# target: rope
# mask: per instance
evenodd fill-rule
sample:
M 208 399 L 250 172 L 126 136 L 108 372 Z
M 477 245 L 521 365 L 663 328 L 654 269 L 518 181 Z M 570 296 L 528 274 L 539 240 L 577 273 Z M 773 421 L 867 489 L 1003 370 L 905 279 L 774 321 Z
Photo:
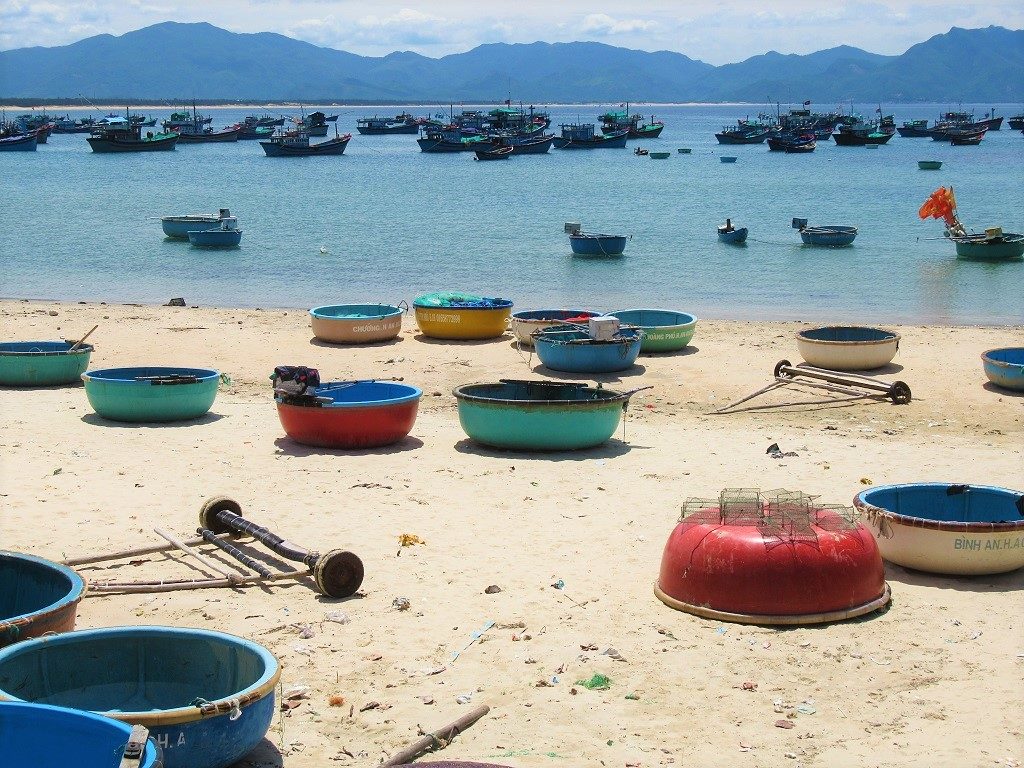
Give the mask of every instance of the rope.
M 774 245 L 779 246 L 793 246 L 798 244 L 791 242 L 793 241 L 785 242 L 773 241 L 750 237 L 748 236 L 747 240 L 752 242 L 756 242 L 764 244 Z

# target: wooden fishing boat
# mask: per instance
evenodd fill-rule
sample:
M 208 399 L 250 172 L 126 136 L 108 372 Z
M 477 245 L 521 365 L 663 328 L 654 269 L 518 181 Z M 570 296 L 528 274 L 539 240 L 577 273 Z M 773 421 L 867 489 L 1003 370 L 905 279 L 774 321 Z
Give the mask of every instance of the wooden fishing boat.
M 406 304 L 404 310 L 398 306 L 375 304 L 346 304 L 316 307 L 310 310 L 311 324 L 314 336 L 321 341 L 336 344 L 362 344 L 383 342 L 396 338 L 402 330 L 402 314 L 409 308 Z
M 588 310 L 560 309 L 543 309 L 516 312 L 511 315 L 511 330 L 520 344 L 527 346 L 533 346 L 533 332 L 563 324 L 567 322 L 584 323 L 591 317 L 597 317 L 600 313 Z
M 415 316 L 421 333 L 427 337 L 452 340 L 471 340 L 495 338 L 504 335 L 514 302 L 506 299 L 486 297 L 454 292 L 440 292 L 417 297 L 413 304 Z
M 632 236 L 582 232 L 580 223 L 569 222 L 564 225 L 564 231 L 569 234 L 570 244 L 573 254 L 585 256 L 618 256 L 623 254 L 628 241 Z
M 739 228 L 733 227 L 731 219 L 727 219 L 726 223 L 717 227 L 717 234 L 720 242 L 736 245 L 741 245 L 745 243 L 748 233 L 747 227 Z
M 214 143 L 235 142 L 239 140 L 242 129 L 238 124 L 218 131 L 215 131 L 207 127 L 199 127 L 194 130 L 183 130 L 177 131 L 179 136 L 179 142 L 184 143 Z
M 739 159 L 735 156 L 720 156 L 719 158 L 721 163 L 735 163 Z
M 877 146 L 886 144 L 895 134 L 879 130 L 873 126 L 855 128 L 843 126 L 832 136 L 837 146 Z
M 1007 122 L 1009 127 L 1014 130 L 1024 130 L 1024 115 L 1019 115 L 1012 117 L 1008 118 Z
M 824 369 L 842 371 L 867 370 L 883 367 L 893 360 L 899 348 L 900 334 L 893 331 L 869 327 L 851 326 L 825 326 L 801 330 L 796 334 L 797 346 L 802 357 L 810 365 Z
M 510 147 L 513 155 L 534 154 L 547 154 L 554 142 L 554 135 L 534 132 L 528 134 L 496 135 L 492 137 L 492 146 L 496 148 L 501 147 Z
M 966 260 L 993 261 L 1018 260 L 1024 257 L 1024 235 L 1015 233 L 1005 233 L 999 228 L 995 228 L 990 232 L 949 237 L 955 244 L 957 257 Z
M 230 217 L 230 209 L 220 209 L 219 214 L 211 214 L 205 213 L 169 216 L 161 217 L 161 227 L 166 237 L 170 238 L 187 240 L 190 232 L 206 230 L 217 227 L 223 219 Z
M 697 321 L 696 317 L 690 314 L 671 310 L 655 309 L 628 309 L 608 313 L 609 316 L 616 317 L 625 325 L 639 328 L 643 334 L 641 352 L 670 352 L 680 350 L 688 346 L 694 335 Z
M 1016 391 L 1024 391 L 1024 347 L 1009 347 L 988 350 L 981 355 L 985 374 L 989 381 L 997 386 Z
M 947 133 L 951 146 L 979 146 L 985 135 L 985 131 L 977 132 L 957 132 L 951 131 Z
M 251 641 L 220 632 L 152 626 L 93 629 L 34 639 L 0 650 L 0 699 L 71 707 L 147 728 L 153 741 L 163 748 L 164 768 L 226 768 L 252 751 L 265 735 L 275 712 L 275 689 L 281 673 L 278 661 L 268 650 Z
M 683 508 L 683 515 L 666 542 L 654 594 L 669 607 L 711 620 L 764 625 L 805 625 L 845 620 L 877 611 L 889 603 L 890 595 L 879 550 L 870 531 L 857 521 L 852 509 L 815 503 L 816 497 L 784 490 L 761 493 L 753 489 L 724 489 L 718 499 L 688 499 Z
M 188 238 L 191 245 L 196 247 L 217 248 L 230 248 L 237 247 L 240 243 L 242 231 L 237 228 L 237 217 L 222 215 L 219 220 L 219 226 L 207 229 L 193 229 L 188 231 Z
M 936 483 L 913 483 L 875 487 L 857 494 L 854 503 L 859 512 L 867 518 L 884 559 L 902 566 L 926 572 L 953 575 L 983 575 L 1009 572 L 1024 567 L 1024 493 L 1004 488 L 979 485 Z
M 606 134 L 627 130 L 630 138 L 635 139 L 653 139 L 659 137 L 664 128 L 664 123 L 652 116 L 650 122 L 644 122 L 643 114 L 629 114 L 629 105 L 627 104 L 623 110 L 612 110 L 597 117 L 602 122 L 601 131 Z
M 928 160 L 924 160 L 922 161 L 918 161 L 918 168 L 921 170 L 940 170 L 942 166 L 942 161 Z
M 29 387 L 52 386 L 77 382 L 87 367 L 94 347 L 86 343 L 75 347 L 76 342 L 60 341 L 28 341 L 24 342 L 0 342 L 0 386 Z
M 637 156 L 647 156 L 650 154 L 649 150 L 639 147 L 634 148 L 634 154 Z
M 625 129 L 604 134 L 596 133 L 594 124 L 561 124 L 561 135 L 553 138 L 555 148 L 562 149 L 624 148 L 629 137 L 629 131 Z
M 641 349 L 643 333 L 640 329 L 621 327 L 608 338 L 595 338 L 587 329 L 574 325 L 560 325 L 534 332 L 534 345 L 541 361 L 548 369 L 576 373 L 606 373 L 626 370 L 634 366 Z
M 158 745 L 148 737 L 139 746 L 139 753 L 135 757 L 131 726 L 109 718 L 76 709 L 0 700 L 0 751 L 7 765 L 37 768 L 67 768 L 71 766 L 114 768 L 119 765 L 134 768 L 162 768 L 162 754 Z
M 266 141 L 259 141 L 267 156 L 282 157 L 342 155 L 352 137 L 351 134 L 338 135 L 325 141 L 313 144 L 309 142 L 310 134 L 303 129 L 296 131 L 277 132 Z
M 114 127 L 103 129 L 86 138 L 93 152 L 100 153 L 114 153 L 164 151 L 174 150 L 179 138 L 178 133 L 157 133 L 147 132 L 144 137 L 139 126 L 130 126 L 123 128 Z
M 371 135 L 418 134 L 421 122 L 409 113 L 402 113 L 394 117 L 379 117 L 375 116 L 357 119 L 357 130 L 360 134 Z
M 417 142 L 422 152 L 427 153 L 447 153 L 469 151 L 491 148 L 492 140 L 476 131 L 470 132 L 453 125 L 441 127 L 430 125 L 422 125 L 423 135 L 418 138 Z
M 653 151 L 649 153 L 650 159 L 661 160 L 667 159 L 671 156 L 671 152 L 657 152 Z
M 506 160 L 513 154 L 514 150 L 512 146 L 506 146 L 504 147 L 497 147 L 493 149 L 478 149 L 474 150 L 475 160 L 482 161 Z
M 927 119 L 917 119 L 905 122 L 896 129 L 901 137 L 910 137 L 927 138 L 930 134 Z
M 174 367 L 134 367 L 95 370 L 83 373 L 81 377 L 85 384 L 86 394 L 90 404 L 99 416 L 115 421 L 134 422 L 164 422 L 199 418 L 209 411 L 215 399 L 221 376 L 219 372 L 209 369 Z
M 276 400 L 279 419 L 287 435 L 294 441 L 311 446 L 336 449 L 363 449 L 390 445 L 404 439 L 413 427 L 422 393 L 419 388 L 397 383 L 368 380 L 324 383 L 298 397 L 276 396 Z
M 536 451 L 578 450 L 597 446 L 607 441 L 616 431 L 622 414 L 635 391 L 624 393 L 574 382 L 528 381 L 503 379 L 496 383 L 469 384 L 454 388 L 453 393 L 457 400 L 460 424 L 465 432 L 472 440 L 481 444 L 502 449 Z
M 36 151 L 38 143 L 38 138 L 35 133 L 26 133 L 22 134 L 16 134 L 0 138 L 0 151 Z
M 791 227 L 798 229 L 803 243 L 807 245 L 821 247 L 844 247 L 852 244 L 858 232 L 857 227 L 838 225 L 833 225 L 809 227 L 806 218 L 793 218 Z
M 748 145 L 764 143 L 772 132 L 769 127 L 758 124 L 748 124 L 741 121 L 737 127 L 725 127 L 722 131 L 715 134 L 718 143 L 725 145 Z
M 66 566 L 30 555 L 0 550 L 0 647 L 42 635 L 70 631 L 75 625 L 78 605 L 85 590 L 85 583 L 79 575 Z
M 692 152 L 692 148 L 684 147 L 680 148 L 678 148 L 677 151 L 680 154 L 691 154 Z
M 810 153 L 814 151 L 816 147 L 816 141 L 812 139 L 810 140 L 794 140 L 786 143 L 783 149 L 785 153 L 795 154 L 796 153 Z

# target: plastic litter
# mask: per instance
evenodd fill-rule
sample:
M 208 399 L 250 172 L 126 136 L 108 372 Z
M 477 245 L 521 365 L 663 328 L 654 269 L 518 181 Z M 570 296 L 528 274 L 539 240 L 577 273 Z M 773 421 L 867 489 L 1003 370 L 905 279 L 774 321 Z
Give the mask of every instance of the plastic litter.
M 590 690 L 608 690 L 611 686 L 611 679 L 603 674 L 596 673 L 588 680 L 577 680 L 575 685 L 579 685 Z

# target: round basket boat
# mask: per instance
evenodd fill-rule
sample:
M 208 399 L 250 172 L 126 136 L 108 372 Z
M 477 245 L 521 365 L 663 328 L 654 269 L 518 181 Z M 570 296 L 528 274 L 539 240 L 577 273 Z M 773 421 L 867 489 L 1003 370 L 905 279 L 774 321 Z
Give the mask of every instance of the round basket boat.
M 654 309 L 630 309 L 607 313 L 617 318 L 624 324 L 639 327 L 643 332 L 641 352 L 668 352 L 681 350 L 689 344 L 695 332 L 697 318 L 690 314 L 670 310 Z
M 386 341 L 396 338 L 401 331 L 403 310 L 398 306 L 375 304 L 347 304 L 316 307 L 310 310 L 312 330 L 317 339 L 334 344 L 362 344 Z
M 1024 347 L 1009 347 L 989 350 L 982 354 L 982 358 L 985 374 L 991 383 L 1004 388 L 1016 391 L 1024 391 Z
M 883 563 L 871 533 L 854 519 L 851 512 L 812 503 L 814 498 L 784 492 L 772 500 L 741 490 L 724 492 L 719 500 L 688 500 L 686 512 L 671 534 L 664 549 L 659 578 L 654 590 L 658 598 L 672 608 L 715 620 L 764 625 L 801 625 L 844 620 L 877 610 L 888 604 L 891 595 L 884 579 Z
M 884 559 L 911 569 L 947 575 L 974 575 L 1004 573 L 1024 567 L 1024 493 L 999 487 L 937 483 L 919 483 L 876 487 L 858 494 L 853 503 L 868 518 Z
M 626 370 L 635 364 L 641 349 L 643 333 L 638 328 L 620 328 L 615 337 L 607 341 L 591 339 L 587 331 L 571 326 L 556 326 L 535 333 L 534 340 L 538 356 L 545 366 L 553 370 L 577 373 L 605 373 Z
M 164 768 L 225 768 L 251 752 L 268 731 L 275 709 L 274 690 L 281 673 L 277 659 L 262 646 L 239 637 L 212 631 L 163 627 L 117 627 L 73 632 L 32 640 L 0 650 L 0 698 L 18 701 L 43 702 L 92 712 L 148 728 L 152 739 L 164 750 Z
M 460 423 L 466 434 L 477 443 L 504 449 L 548 451 L 585 449 L 602 444 L 614 434 L 632 392 L 624 393 L 580 383 L 503 380 L 497 383 L 484 383 L 464 385 L 452 390 L 457 400 Z
M 132 728 L 124 723 L 91 713 L 67 708 L 20 702 L 0 701 L 0 755 L 4 756 L 4 764 L 14 767 L 49 768 L 69 768 L 73 766 L 111 768 L 125 764 L 121 762 Z M 160 750 L 152 739 L 148 739 L 139 758 L 130 763 L 134 768 L 162 768 Z
M 74 628 L 78 606 L 85 589 L 84 581 L 77 573 L 63 565 L 29 555 L 0 550 L 0 647 L 48 633 L 66 632 Z
M 167 367 L 135 367 L 88 371 L 82 375 L 88 400 L 98 415 L 111 420 L 129 422 L 164 422 L 199 418 L 209 411 L 215 399 L 220 378 L 219 372 L 211 369 Z
M 76 382 L 88 366 L 93 346 L 88 344 L 83 344 L 73 351 L 74 342 L 58 341 L 30 341 L 26 342 L 0 342 L 0 386 L 52 386 Z
M 515 312 L 511 316 L 511 328 L 517 340 L 522 344 L 528 346 L 533 346 L 534 342 L 531 334 L 536 331 L 550 328 L 563 323 L 569 319 L 597 317 L 599 313 L 587 310 L 559 309 L 541 309 Z
M 796 335 L 798 350 L 805 361 L 812 366 L 840 371 L 875 369 L 886 365 L 892 361 L 898 351 L 900 334 L 887 330 L 868 327 L 850 326 L 827 326 L 801 330 Z
M 295 398 L 276 397 L 278 415 L 287 435 L 296 442 L 317 447 L 344 449 L 358 449 L 385 446 L 398 442 L 408 435 L 414 425 L 422 392 L 416 387 L 396 383 L 372 381 L 328 382 L 316 388 L 312 395 Z
M 483 297 L 467 294 L 446 292 L 422 295 L 414 300 L 414 312 L 420 330 L 426 337 L 451 340 L 473 340 L 495 338 L 503 335 L 506 331 L 513 303 L 507 299 Z

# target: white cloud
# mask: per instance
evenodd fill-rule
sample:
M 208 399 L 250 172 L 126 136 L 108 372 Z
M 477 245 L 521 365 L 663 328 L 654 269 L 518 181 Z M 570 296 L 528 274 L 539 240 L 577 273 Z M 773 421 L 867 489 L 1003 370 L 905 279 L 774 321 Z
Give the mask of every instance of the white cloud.
M 599 13 L 589 15 L 584 18 L 581 27 L 582 32 L 593 35 L 608 35 L 650 31 L 657 27 L 658 23 L 650 20 L 634 19 L 618 20 L 606 14 Z

